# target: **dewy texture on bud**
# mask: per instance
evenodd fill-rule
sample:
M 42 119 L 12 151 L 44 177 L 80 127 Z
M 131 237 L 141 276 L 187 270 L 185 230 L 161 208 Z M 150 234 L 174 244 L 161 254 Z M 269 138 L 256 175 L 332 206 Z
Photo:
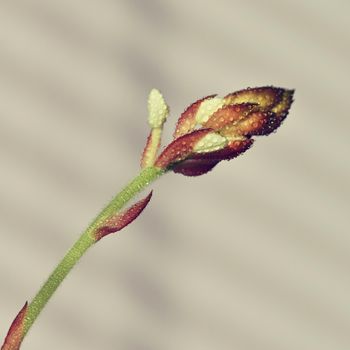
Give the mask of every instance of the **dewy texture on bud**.
M 201 175 L 209 171 L 222 160 L 230 160 L 241 154 L 251 147 L 253 143 L 253 136 L 268 135 L 275 131 L 281 124 L 286 117 L 293 101 L 293 90 L 266 86 L 267 87 L 249 88 L 231 93 L 222 98 L 212 95 L 203 98 L 195 102 L 184 111 L 178 120 L 174 134 L 174 139 L 163 151 L 156 160 L 154 165 L 167 171 L 169 170 L 189 176 L 196 176 Z
M 197 142 L 193 148 L 193 151 L 198 154 L 205 153 L 207 153 L 215 151 L 222 149 L 226 146 L 228 142 L 227 138 L 222 136 L 217 133 L 213 132 L 207 134 Z
M 157 128 L 162 127 L 166 119 L 169 112 L 169 109 L 162 95 L 159 90 L 155 89 L 152 89 L 149 95 L 148 102 L 148 110 L 149 114 L 148 121 L 151 128 Z

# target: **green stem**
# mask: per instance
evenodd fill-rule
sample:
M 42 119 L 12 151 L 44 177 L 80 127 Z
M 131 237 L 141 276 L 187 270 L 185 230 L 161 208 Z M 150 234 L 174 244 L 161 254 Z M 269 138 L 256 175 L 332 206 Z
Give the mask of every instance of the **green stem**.
M 49 300 L 57 288 L 86 251 L 90 247 L 97 241 L 94 238 L 93 234 L 102 222 L 112 214 L 117 212 L 125 206 L 132 198 L 146 187 L 153 181 L 165 172 L 157 167 L 148 167 L 141 171 L 139 175 L 132 180 L 125 188 L 114 197 L 111 201 L 101 212 L 83 233 L 73 246 L 67 253 L 49 277 L 45 283 L 28 306 L 24 324 L 24 335 L 28 332 L 34 322 Z

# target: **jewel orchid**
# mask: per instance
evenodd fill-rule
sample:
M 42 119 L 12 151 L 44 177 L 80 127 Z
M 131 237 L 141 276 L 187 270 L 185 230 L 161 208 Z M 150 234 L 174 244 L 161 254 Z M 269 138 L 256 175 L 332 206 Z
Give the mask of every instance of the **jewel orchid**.
M 148 122 L 151 129 L 141 159 L 141 172 L 122 191 L 117 194 L 86 229 L 55 269 L 30 303 L 26 303 L 14 320 L 0 350 L 18 350 L 24 337 L 46 304 L 63 280 L 85 252 L 89 248 L 107 235 L 119 231 L 138 217 L 151 200 L 152 192 L 131 206 L 126 208 L 130 200 L 143 190 L 152 182 L 165 173 L 172 172 L 188 176 L 197 176 L 210 172 L 220 161 L 233 159 L 247 150 L 252 146 L 255 136 L 268 135 L 275 131 L 281 124 L 286 117 L 292 104 L 294 91 L 270 86 L 250 88 L 231 93 L 222 98 L 212 95 L 200 99 L 192 104 L 182 113 L 177 122 L 173 136 L 173 140 L 159 154 L 163 127 L 169 113 L 169 109 L 160 92 L 154 88 L 150 93 L 148 101 Z

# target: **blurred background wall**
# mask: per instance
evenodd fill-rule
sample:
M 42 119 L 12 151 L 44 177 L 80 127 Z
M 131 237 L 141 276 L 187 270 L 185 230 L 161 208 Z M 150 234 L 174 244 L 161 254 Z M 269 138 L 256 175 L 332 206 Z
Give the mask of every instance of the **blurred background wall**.
M 286 121 L 276 134 L 258 140 L 253 148 L 243 156 L 231 162 L 223 162 L 207 175 L 193 179 L 171 174 L 152 185 L 154 196 L 149 206 L 138 220 L 118 235 L 104 240 L 87 254 L 57 292 L 23 343 L 24 350 L 50 349 L 159 350 L 191 349 L 282 350 L 348 350 L 350 345 L 349 134 L 349 1 L 331 1 L 253 1 L 67 0 L 1 0 L 0 7 L 0 332 L 2 338 L 24 301 L 30 299 L 85 226 L 123 185 L 138 172 L 139 157 L 148 133 L 146 100 L 151 88 L 156 87 L 162 91 L 171 108 L 171 116 L 166 125 L 165 142 L 169 141 L 176 119 L 186 106 L 198 98 L 213 93 L 225 94 L 248 86 L 273 85 L 296 89 L 295 102 Z

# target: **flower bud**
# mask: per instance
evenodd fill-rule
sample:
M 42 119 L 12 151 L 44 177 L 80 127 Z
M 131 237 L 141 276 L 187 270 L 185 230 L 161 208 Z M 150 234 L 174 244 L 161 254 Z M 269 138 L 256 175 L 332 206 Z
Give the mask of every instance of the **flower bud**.
M 149 95 L 148 102 L 148 110 L 149 114 L 148 121 L 151 128 L 161 128 L 164 123 L 165 122 L 169 112 L 169 109 L 162 95 L 159 90 L 155 89 L 152 89 Z
M 152 89 L 149 95 L 148 102 L 148 120 L 151 130 L 147 139 L 140 161 L 141 169 L 148 167 L 153 166 L 161 141 L 162 131 L 164 122 L 165 122 L 169 112 L 169 109 L 160 91 L 156 89 Z
M 189 176 L 198 176 L 209 171 L 222 160 L 232 159 L 241 154 L 251 147 L 253 142 L 252 136 L 268 135 L 276 130 L 281 124 L 287 115 L 293 100 L 293 90 L 268 86 L 266 87 L 250 88 L 231 93 L 222 98 L 211 95 L 203 98 L 195 102 L 184 111 L 177 122 L 173 140 L 164 150 L 156 160 L 155 166 L 167 170 L 172 170 L 177 173 Z

